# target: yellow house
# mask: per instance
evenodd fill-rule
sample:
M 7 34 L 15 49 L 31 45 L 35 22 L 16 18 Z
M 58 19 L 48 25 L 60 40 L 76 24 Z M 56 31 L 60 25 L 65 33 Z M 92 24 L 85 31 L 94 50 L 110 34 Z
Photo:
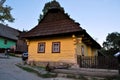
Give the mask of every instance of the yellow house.
M 40 65 L 44 64 L 45 63 L 50 62 L 54 64 L 64 63 L 73 64 L 78 64 L 77 61 L 77 57 L 78 55 L 85 56 L 93 56 L 97 55 L 97 50 L 101 48 L 99 44 L 85 31 L 87 30 L 82 29 L 79 23 L 77 23 L 72 19 L 64 12 L 63 8 L 60 7 L 59 3 L 54 0 L 55 1 L 53 1 L 49 3 L 50 7 L 42 19 L 37 26 L 32 29 L 26 33 L 24 37 L 26 38 L 27 43 L 28 47 L 28 51 L 29 55 L 28 60 L 29 62 L 33 62 L 32 61 Z

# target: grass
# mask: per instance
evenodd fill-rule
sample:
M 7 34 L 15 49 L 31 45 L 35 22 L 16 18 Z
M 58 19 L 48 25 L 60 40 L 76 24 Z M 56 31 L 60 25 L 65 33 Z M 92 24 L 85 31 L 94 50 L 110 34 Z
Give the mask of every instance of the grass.
M 45 74 L 41 74 L 37 71 L 31 68 L 22 66 L 20 65 L 15 65 L 22 69 L 28 72 L 34 73 L 43 78 L 50 78 L 57 77 L 57 74 L 53 74 L 49 73 L 49 72 Z
M 49 73 L 45 74 L 40 75 L 44 78 L 50 78 L 57 77 L 57 74 L 52 74 Z
M 15 54 L 13 53 L 9 53 L 10 56 L 14 56 L 15 58 Z
M 17 57 L 21 57 L 19 56 L 14 53 L 9 53 L 9 56 Z
M 39 69 L 45 69 L 45 67 L 41 66 L 32 66 Z
M 86 77 L 83 75 L 79 75 L 75 76 L 77 75 L 68 74 L 67 77 L 67 78 L 71 78 L 79 80 L 116 80 L 120 80 L 120 76 L 116 76 L 110 77 L 111 76 L 105 77 L 92 77 L 90 76 Z M 90 78 L 91 79 L 89 79 L 89 78 Z
M 107 77 L 104 79 L 102 80 L 120 80 L 120 76 L 115 76 L 111 77 Z
M 68 78 L 78 79 L 83 80 L 89 80 L 87 78 L 82 75 L 79 75 L 75 76 L 77 75 L 68 74 L 67 77 Z
M 22 69 L 28 72 L 31 72 L 36 73 L 38 72 L 32 69 L 32 68 L 20 66 L 21 65 L 15 65 Z

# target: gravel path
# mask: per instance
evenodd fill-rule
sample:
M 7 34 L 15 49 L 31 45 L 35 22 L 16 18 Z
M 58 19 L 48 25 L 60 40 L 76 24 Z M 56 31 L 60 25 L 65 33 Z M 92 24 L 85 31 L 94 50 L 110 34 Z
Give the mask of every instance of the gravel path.
M 3 59 L 0 59 L 0 80 L 45 80 L 39 77 L 34 74 L 24 71 L 16 66 L 15 64 L 22 61 L 20 60 L 22 59 L 18 58 L 10 57 L 9 59 L 5 58 L 6 59 L 1 58 Z

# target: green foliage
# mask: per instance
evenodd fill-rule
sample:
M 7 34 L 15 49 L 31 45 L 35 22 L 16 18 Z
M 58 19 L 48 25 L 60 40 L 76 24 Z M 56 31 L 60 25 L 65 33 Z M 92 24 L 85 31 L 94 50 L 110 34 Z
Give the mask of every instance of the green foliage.
M 120 33 L 116 32 L 112 32 L 114 33 L 108 34 L 108 36 L 106 38 L 106 42 L 103 43 L 103 47 L 104 47 L 108 50 L 112 48 L 119 48 L 120 37 Z
M 12 16 L 10 12 L 12 9 L 11 7 L 6 5 L 5 7 L 3 4 L 5 1 L 6 0 L 0 0 L 0 21 L 3 22 L 6 20 L 9 22 L 13 22 L 15 20 Z
M 4 5 L 2 4 L 7 0 L 0 0 L 0 5 Z
M 9 53 L 9 55 L 15 57 L 15 54 L 13 53 Z
M 102 48 L 101 53 L 107 54 L 108 55 L 112 55 L 118 52 L 120 47 L 120 33 L 116 32 L 115 32 L 108 34 L 108 36 L 106 37 L 106 41 L 104 42 L 103 43 L 103 50 Z
M 44 15 L 48 12 L 49 9 L 56 8 L 60 9 L 60 10 L 64 11 L 64 10 L 56 0 L 52 0 L 54 1 L 51 1 L 45 4 L 45 5 L 42 11 L 42 14 L 40 14 L 38 21 L 42 21 L 40 20 L 43 19 Z

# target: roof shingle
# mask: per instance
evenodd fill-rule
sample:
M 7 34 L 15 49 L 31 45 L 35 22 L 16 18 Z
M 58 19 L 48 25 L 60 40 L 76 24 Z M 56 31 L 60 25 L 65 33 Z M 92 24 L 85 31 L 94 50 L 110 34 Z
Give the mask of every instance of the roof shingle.
M 0 24 L 0 35 L 1 37 L 5 37 L 13 40 L 17 40 L 18 39 L 17 35 L 18 36 L 20 31 L 17 30 L 7 26 L 7 25 Z

